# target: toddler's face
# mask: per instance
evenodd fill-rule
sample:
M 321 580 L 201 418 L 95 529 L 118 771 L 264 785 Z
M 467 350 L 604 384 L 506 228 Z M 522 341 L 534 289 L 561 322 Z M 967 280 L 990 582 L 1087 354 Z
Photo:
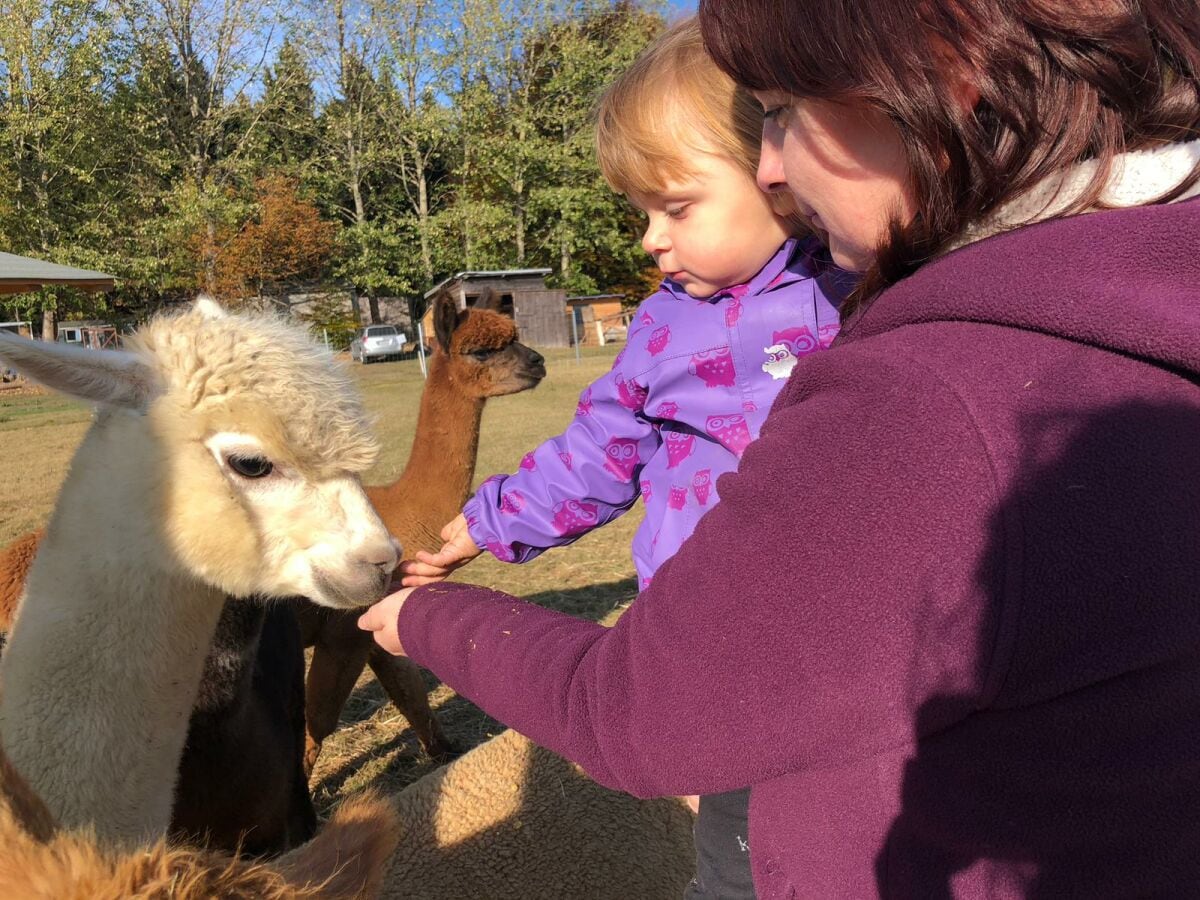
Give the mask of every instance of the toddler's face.
M 692 164 L 696 174 L 684 180 L 668 183 L 661 193 L 630 195 L 631 201 L 647 214 L 648 220 L 642 243 L 662 272 L 679 283 L 691 297 L 706 298 L 726 287 L 745 282 L 758 272 L 790 234 L 786 221 L 775 213 L 770 198 L 759 190 L 753 178 L 723 157 L 699 153 Z

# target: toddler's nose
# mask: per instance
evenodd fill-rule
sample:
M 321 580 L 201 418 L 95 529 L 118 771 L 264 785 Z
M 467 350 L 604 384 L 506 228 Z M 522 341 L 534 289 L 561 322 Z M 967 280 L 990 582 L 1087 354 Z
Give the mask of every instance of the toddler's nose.
M 643 250 L 657 261 L 658 256 L 669 249 L 669 242 L 666 236 L 666 229 L 662 224 L 652 220 L 644 233 L 642 241 Z

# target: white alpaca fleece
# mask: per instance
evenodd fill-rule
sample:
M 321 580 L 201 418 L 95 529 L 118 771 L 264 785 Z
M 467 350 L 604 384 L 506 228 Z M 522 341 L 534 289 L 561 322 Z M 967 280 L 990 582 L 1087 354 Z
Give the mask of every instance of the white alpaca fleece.
M 302 330 L 267 316 L 213 316 L 205 309 L 155 320 L 127 342 L 119 367 L 104 350 L 45 360 L 38 377 L 50 385 L 103 403 L 76 453 L 27 581 L 25 595 L 0 664 L 0 744 L 60 822 L 69 827 L 93 825 L 103 840 L 131 843 L 159 837 L 169 825 L 177 768 L 206 653 L 226 597 L 307 595 L 330 606 L 364 605 L 379 598 L 398 551 L 367 500 L 357 476 L 375 457 L 376 445 L 351 379 Z M 220 450 L 230 434 L 269 464 L 265 477 L 248 478 L 238 472 L 239 456 Z M 30 343 L 20 351 L 31 368 L 58 351 Z M 120 378 L 153 388 L 123 391 Z
M 378 456 L 378 445 L 353 380 L 324 347 L 313 342 L 306 333 L 278 317 L 262 314 L 244 314 L 214 317 L 200 305 L 182 315 L 156 318 L 126 342 L 127 349 L 146 359 L 158 372 L 167 390 L 182 407 L 199 410 L 246 401 L 268 404 L 283 428 L 282 440 L 296 455 L 296 461 L 322 475 L 334 470 L 360 472 L 369 468 Z

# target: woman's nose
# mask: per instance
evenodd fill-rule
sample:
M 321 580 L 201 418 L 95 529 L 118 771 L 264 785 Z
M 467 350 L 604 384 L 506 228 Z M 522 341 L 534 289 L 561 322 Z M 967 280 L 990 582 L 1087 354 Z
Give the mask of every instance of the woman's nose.
M 787 184 L 782 163 L 782 156 L 773 135 L 768 131 L 774 127 L 768 121 L 764 126 L 759 162 L 756 174 L 756 181 L 761 190 L 769 194 L 787 189 Z

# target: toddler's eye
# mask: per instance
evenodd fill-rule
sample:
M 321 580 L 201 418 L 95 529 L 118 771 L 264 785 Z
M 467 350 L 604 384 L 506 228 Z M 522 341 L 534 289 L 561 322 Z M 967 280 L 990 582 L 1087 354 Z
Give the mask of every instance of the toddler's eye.
M 677 219 L 683 218 L 687 208 L 687 205 L 672 208 L 668 208 L 664 211 L 668 218 Z

